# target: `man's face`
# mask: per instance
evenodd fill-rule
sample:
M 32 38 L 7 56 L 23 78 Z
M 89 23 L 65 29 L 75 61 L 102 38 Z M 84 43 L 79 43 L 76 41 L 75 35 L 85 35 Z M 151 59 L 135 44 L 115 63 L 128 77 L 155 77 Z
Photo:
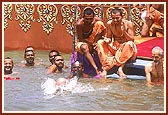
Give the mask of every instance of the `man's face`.
M 89 25 L 91 25 L 94 19 L 94 15 L 92 14 L 89 15 L 85 14 L 84 19 L 84 24 Z
M 55 61 L 55 57 L 58 55 L 57 52 L 51 52 L 49 55 L 49 60 L 53 65 Z
M 162 58 L 160 54 L 160 51 L 158 50 L 154 51 L 152 53 L 152 58 L 155 64 L 159 64 Z
M 28 51 L 27 53 L 26 51 L 25 59 L 27 63 L 27 64 L 32 65 L 34 65 L 34 60 L 35 56 L 33 51 Z
M 78 74 L 81 76 L 82 76 L 83 71 L 83 67 L 81 63 L 78 64 L 74 63 L 72 68 L 72 72 L 74 76 Z M 78 72 L 80 73 L 77 73 Z
M 122 17 L 118 11 L 116 14 L 112 13 L 112 23 L 117 24 L 121 23 L 122 19 Z
M 62 69 L 64 66 L 64 58 L 63 60 L 62 56 L 56 56 L 55 59 L 55 66 L 56 64 L 57 68 Z
M 12 73 L 13 65 L 12 59 L 5 59 L 4 62 L 4 72 L 5 74 L 9 74 Z

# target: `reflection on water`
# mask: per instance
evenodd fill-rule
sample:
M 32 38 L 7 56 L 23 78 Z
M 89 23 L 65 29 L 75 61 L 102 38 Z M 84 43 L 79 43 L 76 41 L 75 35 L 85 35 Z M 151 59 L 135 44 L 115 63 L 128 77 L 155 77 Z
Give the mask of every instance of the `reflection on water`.
M 163 85 L 153 85 L 152 87 L 148 87 L 145 80 L 134 80 L 126 79 L 122 81 L 115 79 L 102 80 L 85 78 L 86 79 L 79 79 L 77 85 L 74 89 L 69 92 L 67 92 L 62 95 L 51 95 L 47 97 L 42 90 L 41 85 L 47 78 L 51 78 L 55 80 L 60 77 L 65 77 L 69 75 L 70 68 L 70 54 L 63 54 L 64 60 L 65 58 L 65 63 L 69 68 L 65 69 L 65 73 L 46 75 L 47 69 L 46 67 L 50 65 L 50 63 L 48 60 L 48 51 L 36 51 L 36 61 L 41 63 L 40 65 L 33 67 L 22 67 L 24 61 L 23 55 L 23 51 L 9 51 L 5 53 L 4 57 L 10 56 L 14 61 L 15 66 L 14 67 L 14 71 L 17 71 L 20 78 L 20 80 L 8 80 L 4 81 L 4 111 L 48 111 L 46 112 L 53 111 L 55 112 L 60 111 L 108 111 L 112 112 L 117 111 L 127 111 L 125 112 L 134 111 L 140 111 L 138 112 L 145 111 L 149 112 L 152 111 L 164 111 L 164 89 Z

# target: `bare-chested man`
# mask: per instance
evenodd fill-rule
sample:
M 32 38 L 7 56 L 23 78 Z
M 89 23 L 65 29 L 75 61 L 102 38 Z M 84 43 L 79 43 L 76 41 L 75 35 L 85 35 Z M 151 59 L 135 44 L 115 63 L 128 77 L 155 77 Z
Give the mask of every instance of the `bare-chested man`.
M 67 82 L 70 82 L 68 81 L 76 76 L 79 80 L 80 77 L 84 77 L 85 74 L 83 72 L 84 68 L 83 70 L 83 64 L 77 61 L 76 61 L 72 64 L 72 68 L 71 75 L 66 78 L 58 78 L 56 81 L 56 85 L 59 85 L 57 86 L 62 85 L 66 85 Z
M 93 59 L 93 58 L 90 53 L 93 48 L 96 44 L 98 40 L 102 38 L 102 36 L 106 34 L 106 28 L 103 23 L 101 18 L 95 17 L 95 15 L 93 9 L 89 7 L 86 7 L 84 10 L 83 14 L 83 18 L 78 21 L 76 25 L 77 33 L 78 42 L 76 44 L 76 50 L 81 53 L 84 54 L 94 68 L 97 74 L 99 73 L 99 71 Z
M 54 62 L 55 60 L 54 64 L 49 67 L 47 73 L 59 73 L 63 72 L 64 64 L 64 59 L 61 55 L 56 55 L 55 58 Z
M 156 32 L 161 32 L 159 33 L 164 34 L 164 4 L 147 4 L 146 7 L 146 14 L 144 24 L 142 28 L 141 36 L 143 37 L 150 36 L 149 33 L 150 35 L 149 31 L 153 24 L 155 23 L 157 23 L 155 24 L 159 26 L 155 27 L 152 28 L 153 32 L 152 36 L 156 36 Z
M 51 50 L 49 53 L 49 60 L 53 66 L 54 62 L 55 64 L 55 58 L 58 54 L 59 55 L 61 54 L 59 52 L 55 50 Z
M 27 50 L 25 50 L 24 57 L 25 61 L 26 61 L 24 65 L 22 66 L 34 66 L 35 65 L 34 58 L 35 60 L 35 55 L 34 51 L 30 50 L 25 51 Z
M 13 71 L 14 64 L 12 58 L 8 57 L 7 56 L 4 60 L 4 79 L 7 80 L 12 80 L 21 79 L 18 77 L 13 77 L 17 75 L 17 72 L 13 72 Z
M 152 56 L 153 62 L 146 65 L 145 67 L 146 77 L 146 81 L 149 83 L 163 83 L 164 81 L 164 74 L 163 59 L 163 49 L 161 49 L 161 48 L 157 46 L 153 48 L 152 51 Z
M 102 65 L 103 72 L 100 74 L 105 77 L 106 77 L 107 73 L 107 71 L 113 67 L 115 65 L 119 66 L 117 73 L 120 75 L 118 76 L 125 78 L 126 76 L 123 71 L 123 68 L 126 62 L 131 59 L 135 59 L 137 51 L 136 46 L 133 41 L 134 41 L 134 34 L 133 27 L 133 23 L 127 20 L 124 20 L 122 17 L 122 12 L 120 9 L 116 8 L 112 10 L 112 20 L 108 21 L 107 24 L 107 37 L 104 37 L 104 40 L 99 40 L 97 44 L 98 55 L 100 59 L 100 61 Z

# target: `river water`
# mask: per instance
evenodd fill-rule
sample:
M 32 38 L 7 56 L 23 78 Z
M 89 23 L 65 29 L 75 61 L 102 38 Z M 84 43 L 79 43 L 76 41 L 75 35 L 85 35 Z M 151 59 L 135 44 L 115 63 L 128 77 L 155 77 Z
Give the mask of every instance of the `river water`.
M 23 51 L 4 51 L 4 57 L 8 56 L 12 58 L 14 62 L 15 66 L 14 67 L 14 71 L 17 72 L 16 76 L 20 77 L 20 80 L 8 80 L 2 81 L 2 85 L 3 85 L 2 89 L 3 93 L 2 104 L 2 110 L 5 112 L 22 112 L 20 113 L 37 112 L 47 113 L 52 112 L 52 113 L 63 112 L 108 112 L 113 113 L 120 112 L 124 113 L 133 112 L 154 112 L 152 113 L 161 112 L 165 112 L 165 100 L 164 85 L 156 85 L 148 86 L 145 80 L 134 80 L 128 79 L 122 80 L 116 79 L 112 79 L 103 80 L 88 78 L 79 79 L 77 87 L 73 92 L 67 92 L 62 94 L 49 96 L 44 95 L 41 85 L 47 78 L 58 79 L 56 78 L 68 76 L 70 71 L 70 60 L 71 54 L 62 54 L 65 60 L 65 64 L 69 67 L 62 73 L 56 74 L 46 74 L 47 70 L 46 67 L 50 65 L 48 58 L 48 52 L 50 51 L 45 51 L 37 50 L 36 53 L 35 61 L 40 64 L 33 67 L 23 67 L 24 62 Z

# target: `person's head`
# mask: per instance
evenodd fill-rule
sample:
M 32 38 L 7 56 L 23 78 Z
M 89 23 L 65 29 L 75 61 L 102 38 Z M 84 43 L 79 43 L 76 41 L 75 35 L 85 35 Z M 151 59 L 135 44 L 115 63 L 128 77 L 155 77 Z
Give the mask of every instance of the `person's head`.
M 67 79 L 63 78 L 59 78 L 56 80 L 56 84 L 57 86 L 66 85 L 67 81 Z
M 49 60 L 53 65 L 55 61 L 55 57 L 58 55 L 60 55 L 60 53 L 59 52 L 55 50 L 51 50 L 49 53 Z
M 117 8 L 113 9 L 112 8 L 111 15 L 112 19 L 112 23 L 119 24 L 117 23 L 121 23 L 122 19 L 122 10 Z
M 72 65 L 72 72 L 73 76 L 76 76 L 78 73 L 79 76 L 77 77 L 81 77 L 83 73 L 84 67 L 83 69 L 83 64 L 78 61 L 75 61 Z
M 25 52 L 29 51 L 33 51 L 34 53 L 34 49 L 33 46 L 28 46 L 25 48 Z
M 11 74 L 13 69 L 14 63 L 13 65 L 13 61 L 10 57 L 6 57 L 4 60 L 4 74 Z
M 64 66 L 64 59 L 61 55 L 57 55 L 55 58 L 55 65 L 57 66 L 58 70 L 62 70 L 62 69 Z
M 28 46 L 25 48 L 24 55 L 24 59 L 26 56 L 26 52 L 32 51 L 33 53 L 34 51 L 34 50 L 33 46 Z
M 163 49 L 158 46 L 155 46 L 152 50 L 152 58 L 155 63 L 158 64 L 162 61 L 163 55 Z
M 84 10 L 83 14 L 84 22 L 87 26 L 88 25 L 92 23 L 94 19 L 94 14 L 95 16 L 93 9 L 90 7 L 86 7 Z
M 29 66 L 33 66 L 34 64 L 35 53 L 33 51 L 29 50 L 30 51 L 25 51 L 24 57 L 26 61 L 26 65 Z

